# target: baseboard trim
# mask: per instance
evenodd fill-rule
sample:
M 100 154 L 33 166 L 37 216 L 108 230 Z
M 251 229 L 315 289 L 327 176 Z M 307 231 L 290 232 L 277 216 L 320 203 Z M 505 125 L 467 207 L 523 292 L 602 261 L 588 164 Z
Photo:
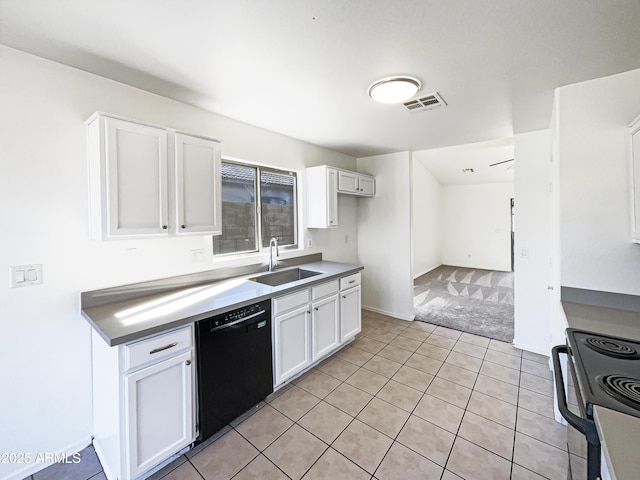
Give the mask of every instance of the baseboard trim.
M 414 280 L 419 277 L 443 265 L 444 264 L 438 264 L 428 268 L 417 274 L 414 274 L 413 276 L 413 280 Z
M 545 351 L 538 346 L 532 345 L 525 342 L 521 342 L 516 338 L 514 338 L 512 345 L 517 348 L 523 350 L 549 357 L 551 352 L 549 351 Z
M 414 314 L 410 316 L 401 315 L 396 313 L 372 307 L 363 305 L 361 309 L 374 312 L 389 316 L 398 319 L 408 321 L 412 321 L 416 318 Z

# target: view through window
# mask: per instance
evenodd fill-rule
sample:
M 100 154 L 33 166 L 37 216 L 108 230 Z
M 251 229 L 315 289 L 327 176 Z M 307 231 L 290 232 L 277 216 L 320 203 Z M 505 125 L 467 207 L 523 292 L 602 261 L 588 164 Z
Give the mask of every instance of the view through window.
M 297 182 L 296 174 L 292 172 L 231 162 L 223 161 L 221 170 L 222 178 L 222 235 L 213 237 L 213 245 L 214 255 L 253 252 L 268 246 L 271 238 L 277 238 L 279 246 L 297 246 Z

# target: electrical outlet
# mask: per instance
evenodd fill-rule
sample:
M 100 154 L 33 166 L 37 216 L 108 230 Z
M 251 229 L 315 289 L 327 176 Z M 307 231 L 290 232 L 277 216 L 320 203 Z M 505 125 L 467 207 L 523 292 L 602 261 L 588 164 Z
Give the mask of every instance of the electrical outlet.
M 307 239 L 307 248 L 311 248 L 312 246 L 312 240 L 309 236 Z
M 200 263 L 204 262 L 204 249 L 193 249 L 195 250 L 191 250 L 191 263 Z

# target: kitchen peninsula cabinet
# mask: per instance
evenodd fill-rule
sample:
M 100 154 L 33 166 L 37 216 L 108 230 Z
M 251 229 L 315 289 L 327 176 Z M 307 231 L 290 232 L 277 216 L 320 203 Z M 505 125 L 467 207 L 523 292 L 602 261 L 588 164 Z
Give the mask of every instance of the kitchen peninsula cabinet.
M 109 480 L 130 480 L 154 469 L 195 441 L 195 413 L 194 398 L 195 384 L 193 326 L 185 327 L 131 343 L 110 348 L 96 332 L 92 332 L 93 377 L 94 447 Z
M 215 140 L 187 134 L 97 112 L 87 122 L 87 149 L 89 169 L 90 209 L 90 237 L 99 240 L 164 237 L 171 235 L 202 234 L 221 234 L 220 143 Z

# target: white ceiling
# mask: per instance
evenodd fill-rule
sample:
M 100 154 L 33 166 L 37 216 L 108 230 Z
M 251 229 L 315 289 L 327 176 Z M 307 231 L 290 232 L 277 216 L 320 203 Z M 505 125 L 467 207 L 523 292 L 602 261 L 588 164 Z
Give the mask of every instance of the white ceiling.
M 419 161 L 430 171 L 440 184 L 445 186 L 512 182 L 514 178 L 514 161 L 508 161 L 514 159 L 514 151 L 512 139 L 500 139 L 489 141 L 413 152 L 413 158 Z M 472 169 L 474 172 L 463 172 L 463 169 Z
M 623 0 L 179 0 L 0 0 L 0 43 L 132 85 L 280 133 L 358 157 L 397 151 L 414 151 L 507 138 L 512 134 L 548 128 L 554 87 L 640 68 L 640 0 Z M 438 91 L 449 106 L 425 112 L 410 113 L 401 106 L 376 104 L 367 95 L 367 87 L 377 79 L 394 74 L 407 74 L 419 78 L 423 86 L 418 96 Z

